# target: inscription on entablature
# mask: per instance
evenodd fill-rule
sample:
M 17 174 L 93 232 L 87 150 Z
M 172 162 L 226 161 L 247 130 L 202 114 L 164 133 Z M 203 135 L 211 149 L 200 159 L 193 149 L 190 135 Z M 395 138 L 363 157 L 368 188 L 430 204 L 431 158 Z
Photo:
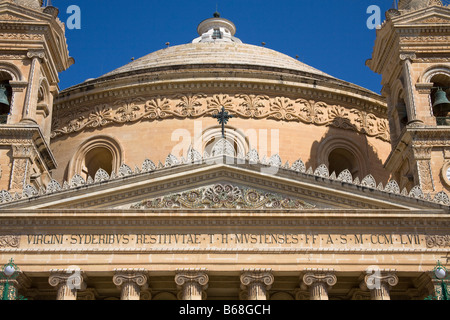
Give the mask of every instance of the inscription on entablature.
M 450 235 L 427 235 L 410 233 L 375 233 L 371 234 L 353 233 L 338 234 L 332 233 L 321 234 L 317 233 L 297 232 L 251 233 L 231 232 L 229 233 L 159 233 L 75 234 L 48 234 L 14 235 L 0 236 L 0 239 L 16 239 L 12 241 L 3 241 L 0 249 L 11 247 L 25 249 L 62 249 L 66 250 L 75 249 L 94 249 L 98 248 L 144 249 L 165 249 L 169 246 L 174 249 L 188 249 L 194 246 L 207 250 L 214 248 L 228 248 L 257 249 L 262 247 L 271 249 L 282 248 L 300 249 L 305 248 L 340 249 L 401 249 L 412 248 L 416 249 L 437 248 L 450 248 Z

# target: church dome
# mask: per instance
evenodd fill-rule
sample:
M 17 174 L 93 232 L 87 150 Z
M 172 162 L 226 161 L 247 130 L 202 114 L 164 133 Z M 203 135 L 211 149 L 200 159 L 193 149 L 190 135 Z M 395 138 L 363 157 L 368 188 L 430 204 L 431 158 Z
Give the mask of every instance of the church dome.
M 166 48 L 149 54 L 126 65 L 104 75 L 103 77 L 126 75 L 130 73 L 140 73 L 157 68 L 172 67 L 188 67 L 204 65 L 225 66 L 229 69 L 229 66 L 242 66 L 257 68 L 275 68 L 279 70 L 288 70 L 330 77 L 330 76 L 293 58 L 279 52 L 260 46 L 244 44 L 239 38 L 235 37 L 236 31 L 236 26 L 230 20 L 222 18 L 218 12 L 215 12 L 213 17 L 202 21 L 198 26 L 197 30 L 199 37 L 195 38 L 190 44 L 185 44 Z
M 136 73 L 147 71 L 155 68 L 185 66 L 216 65 L 252 66 L 256 67 L 273 68 L 303 72 L 324 76 L 330 76 L 325 73 L 303 63 L 282 53 L 264 47 L 234 42 L 199 42 L 170 47 L 151 53 L 111 72 L 104 75 L 103 77 L 122 75 L 135 72 Z
M 369 90 L 334 77 L 285 54 L 265 47 L 243 43 L 236 35 L 236 25 L 216 14 L 211 18 L 202 21 L 197 28 L 198 36 L 189 43 L 165 48 L 144 56 L 97 78 L 90 79 L 60 92 L 54 103 L 51 142 L 61 169 L 55 170 L 55 177 L 68 180 L 76 174 L 84 174 L 83 178 L 93 177 L 99 167 L 117 173 L 122 162 L 140 166 L 148 158 L 163 166 L 193 155 L 215 155 L 225 151 L 239 158 L 255 155 L 255 150 L 275 159 L 279 156 L 292 164 L 299 158 L 310 159 L 310 166 L 330 162 L 329 158 L 336 158 L 335 163 L 350 162 L 355 176 L 384 172 L 380 160 L 390 147 L 386 104 L 384 98 Z M 218 117 L 220 112 L 228 112 L 233 118 L 224 126 Z M 367 153 L 376 165 L 366 165 Z M 216 142 L 222 137 L 230 138 L 230 143 Z M 331 170 L 342 171 L 340 167 Z

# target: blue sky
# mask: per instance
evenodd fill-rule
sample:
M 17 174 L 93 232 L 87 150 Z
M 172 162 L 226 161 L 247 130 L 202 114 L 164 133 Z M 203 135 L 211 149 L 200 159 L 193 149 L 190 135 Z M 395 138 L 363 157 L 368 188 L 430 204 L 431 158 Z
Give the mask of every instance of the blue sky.
M 371 5 L 380 6 L 382 22 L 385 13 L 393 4 L 392 0 L 317 0 L 313 1 L 297 0 L 198 0 L 192 1 L 170 0 L 159 1 L 115 0 L 52 0 L 52 5 L 59 8 L 61 21 L 66 22 L 70 15 L 66 9 L 71 5 L 77 5 L 81 11 L 81 29 L 67 29 L 66 34 L 70 55 L 75 58 L 76 63 L 60 75 L 60 88 L 64 89 L 84 81 L 89 78 L 95 78 L 126 64 L 133 58 L 138 58 L 165 47 L 165 42 L 170 42 L 170 46 L 188 43 L 198 36 L 195 29 L 202 20 L 212 17 L 217 5 L 221 16 L 234 22 L 237 28 L 236 36 L 246 43 L 260 46 L 263 41 L 267 47 L 293 57 L 298 56 L 301 61 L 340 79 L 351 82 L 379 93 L 381 89 L 381 76 L 374 73 L 365 65 L 365 61 L 371 57 L 376 31 L 368 28 L 366 23 L 370 16 L 366 9 Z

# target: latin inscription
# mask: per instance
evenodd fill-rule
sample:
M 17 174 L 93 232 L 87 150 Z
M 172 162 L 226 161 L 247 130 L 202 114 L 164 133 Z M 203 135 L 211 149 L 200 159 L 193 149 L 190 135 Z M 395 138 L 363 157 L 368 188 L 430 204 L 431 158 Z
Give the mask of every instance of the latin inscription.
M 165 233 L 157 234 L 149 233 L 147 234 L 36 234 L 27 236 L 27 245 L 121 245 L 125 246 L 170 245 L 242 245 L 246 246 L 251 245 L 292 246 L 332 246 L 379 245 L 383 246 L 400 245 L 421 245 L 426 242 L 425 236 L 416 234 L 307 234 L 285 233 L 267 233 L 263 234 L 249 233 L 234 233 L 212 234 L 190 233 L 183 234 L 171 233 Z

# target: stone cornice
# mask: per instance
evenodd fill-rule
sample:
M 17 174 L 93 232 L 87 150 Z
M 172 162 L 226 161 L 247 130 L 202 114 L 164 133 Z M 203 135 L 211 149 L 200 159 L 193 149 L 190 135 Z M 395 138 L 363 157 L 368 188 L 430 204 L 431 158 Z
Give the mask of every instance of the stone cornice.
M 319 80 L 310 78 L 301 80 L 284 76 L 281 84 L 279 77 L 266 79 L 261 76 L 261 72 L 249 74 L 245 77 L 237 75 L 235 70 L 234 76 L 230 78 L 229 69 L 224 68 L 224 75 L 219 81 L 217 77 L 217 71 L 213 68 L 202 71 L 194 70 L 192 74 L 180 78 L 180 70 L 174 70 L 173 75 L 167 79 L 163 79 L 159 74 L 157 80 L 150 75 L 148 79 L 140 77 L 133 80 L 129 78 L 96 83 L 92 81 L 85 82 L 84 87 L 66 89 L 60 93 L 59 97 L 55 99 L 55 110 L 59 110 L 80 105 L 91 105 L 114 100 L 146 95 L 165 95 L 179 92 L 180 94 L 194 90 L 207 92 L 213 90 L 216 94 L 218 89 L 229 91 L 249 92 L 253 94 L 262 93 L 276 95 L 282 94 L 314 99 L 324 99 L 342 104 L 357 106 L 363 110 L 377 113 L 381 115 L 386 113 L 386 104 L 384 98 L 368 90 L 345 82 L 337 83 L 337 80 Z
M 45 140 L 39 127 L 37 126 L 15 125 L 0 125 L 0 145 L 6 145 L 27 143 L 31 142 L 34 148 L 36 153 L 39 157 L 42 164 L 46 166 L 47 170 L 51 170 L 56 168 L 57 164 L 52 152 Z
M 382 183 L 377 184 L 371 174 L 361 180 L 351 178 L 351 174 L 344 170 L 337 178 L 335 173 L 329 174 L 327 167 L 322 165 L 314 170 L 310 167 L 307 171 L 302 161 L 298 160 L 291 167 L 287 162 L 283 167 L 278 155 L 274 155 L 268 160 L 264 158 L 260 160 L 254 153 L 244 159 L 222 156 L 205 159 L 178 160 L 172 156 L 168 157 L 165 165 L 149 166 L 150 160 L 144 161 L 142 170 L 138 168 L 134 171 L 123 163 L 118 173 L 110 176 L 101 168 L 93 179 L 87 182 L 75 174 L 70 183 L 66 182 L 62 185 L 53 179 L 45 189 L 37 191 L 31 186 L 25 186 L 22 196 L 18 194 L 12 196 L 6 191 L 0 191 L 0 203 L 3 208 L 23 208 L 30 207 L 35 209 L 49 207 L 97 208 L 106 206 L 111 207 L 122 205 L 125 198 L 130 205 L 149 197 L 155 197 L 172 192 L 176 192 L 219 181 L 229 181 L 250 187 L 264 188 L 269 191 L 280 192 L 293 197 L 300 197 L 314 204 L 319 203 L 326 208 L 349 207 L 364 209 L 387 208 L 443 208 L 449 205 L 450 201 L 444 192 L 437 193 L 433 201 L 429 195 L 424 195 L 418 186 L 409 191 L 401 190 L 394 180 L 388 182 L 384 187 Z M 269 169 L 276 170 L 275 174 L 268 176 L 262 173 Z
M 16 20 L 10 20 L 0 25 L 0 33 L 5 32 L 10 32 L 6 39 L 17 42 L 17 47 L 30 47 L 24 41 L 30 40 L 39 42 L 43 49 L 48 52 L 47 57 L 50 62 L 48 68 L 51 74 L 51 83 L 58 83 L 58 73 L 67 69 L 71 64 L 65 40 L 61 43 L 57 38 L 57 34 L 60 39 L 65 39 L 64 32 L 64 24 L 58 19 L 54 19 L 51 15 L 35 10 L 22 7 L 13 3 L 0 4 L 0 12 L 12 12 L 20 14 L 23 18 Z
M 204 210 L 200 213 L 196 210 L 184 210 L 175 212 L 171 210 L 65 210 L 0 210 L 0 227 L 7 228 L 8 232 L 21 232 L 25 226 L 44 227 L 49 230 L 55 228 L 82 231 L 78 228 L 84 228 L 88 230 L 105 231 L 111 228 L 132 228 L 136 230 L 152 227 L 181 227 L 194 225 L 198 227 L 246 227 L 250 228 L 265 227 L 308 227 L 323 228 L 342 226 L 349 230 L 364 228 L 378 228 L 391 229 L 397 231 L 398 228 L 413 229 L 450 227 L 450 212 L 441 210 L 419 210 L 412 213 L 405 210 L 311 210 L 304 212 L 288 210 L 274 213 L 269 210 L 241 210 L 237 212 L 231 212 L 227 210 Z

